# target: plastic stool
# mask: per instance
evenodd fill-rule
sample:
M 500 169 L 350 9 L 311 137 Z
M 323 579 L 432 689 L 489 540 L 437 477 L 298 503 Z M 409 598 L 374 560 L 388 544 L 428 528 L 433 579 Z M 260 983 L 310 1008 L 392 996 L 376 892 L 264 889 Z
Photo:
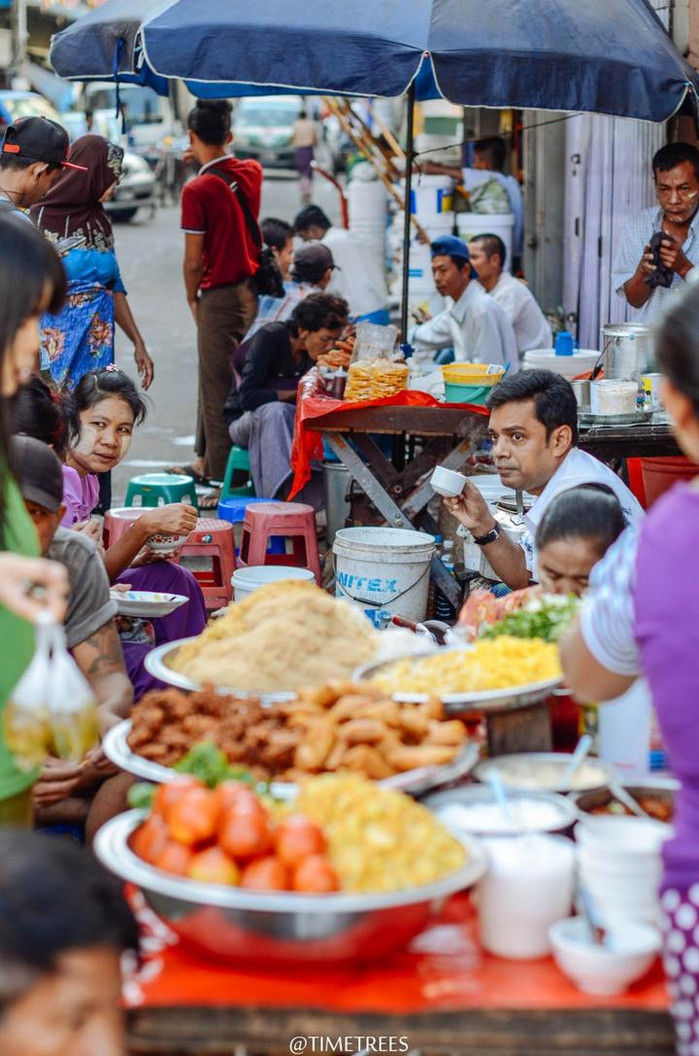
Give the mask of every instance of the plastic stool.
M 155 507 L 168 504 L 182 502 L 188 503 L 198 510 L 198 503 L 194 479 L 187 475 L 164 474 L 147 474 L 135 477 L 129 481 L 125 503 L 128 508 L 139 505 L 145 507 Z
M 187 540 L 178 552 L 176 560 L 190 570 L 197 580 L 203 592 L 207 609 L 216 609 L 228 604 L 232 596 L 231 578 L 235 570 L 235 550 L 232 525 L 226 521 L 213 518 L 201 518 L 196 529 L 191 532 Z M 187 558 L 206 559 L 211 565 L 203 570 L 188 566 Z
M 255 497 L 255 490 L 251 478 L 245 486 L 235 488 L 231 486 L 233 475 L 236 470 L 246 471 L 250 475 L 250 462 L 248 450 L 235 445 L 231 448 L 228 458 L 221 493 L 221 502 L 230 497 Z
M 105 513 L 103 529 L 103 544 L 106 549 L 114 545 L 129 529 L 134 522 L 141 516 L 142 510 L 137 507 L 121 507 L 110 509 Z
M 234 525 L 243 524 L 247 507 L 254 504 L 267 503 L 275 501 L 267 498 L 251 498 L 231 497 L 220 502 L 218 508 L 218 517 Z M 268 542 L 268 554 L 286 554 L 285 539 L 281 537 L 271 537 Z M 236 547 L 236 556 L 239 551 Z
M 315 520 L 315 510 L 309 505 L 276 501 L 251 505 L 246 509 L 239 559 L 239 567 L 270 565 L 282 565 L 307 568 L 313 571 L 318 585 L 322 584 Z M 292 552 L 280 554 L 270 552 L 269 543 L 274 536 L 292 541 Z

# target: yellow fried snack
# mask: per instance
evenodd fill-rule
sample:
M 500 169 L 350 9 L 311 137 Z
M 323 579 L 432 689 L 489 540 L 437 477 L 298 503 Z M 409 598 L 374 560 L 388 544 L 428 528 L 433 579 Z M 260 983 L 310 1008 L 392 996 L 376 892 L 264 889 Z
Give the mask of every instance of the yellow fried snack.
M 466 850 L 428 810 L 400 792 L 383 788 L 355 775 L 322 775 L 303 783 L 293 808 L 323 827 L 329 842 L 329 855 L 341 879 L 343 892 L 387 892 L 428 884 L 454 872 L 466 863 Z
M 386 692 L 446 694 L 506 689 L 560 677 L 561 670 L 557 645 L 536 639 L 523 639 L 507 636 L 503 636 L 490 640 L 480 640 L 472 649 L 460 651 L 453 650 L 440 652 L 422 658 L 402 660 L 388 666 L 371 682 Z
M 350 364 L 344 398 L 348 401 L 357 401 L 377 399 L 394 395 L 406 389 L 408 384 L 408 368 L 406 364 L 382 360 L 366 360 Z

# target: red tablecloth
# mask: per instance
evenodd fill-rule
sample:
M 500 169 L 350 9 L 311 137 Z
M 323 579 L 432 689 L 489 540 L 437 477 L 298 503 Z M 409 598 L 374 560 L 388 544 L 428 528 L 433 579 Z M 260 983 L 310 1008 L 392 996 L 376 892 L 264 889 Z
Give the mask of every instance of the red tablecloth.
M 375 407 L 400 406 L 427 407 L 444 407 L 443 403 L 426 393 L 414 390 L 407 390 L 393 397 L 357 402 L 349 402 L 337 400 L 322 396 L 306 394 L 301 386 L 298 399 L 292 455 L 291 459 L 294 478 L 290 498 L 294 498 L 310 479 L 312 461 L 323 459 L 322 435 L 314 430 L 312 423 L 332 413 L 359 410 Z M 466 411 L 484 415 L 489 413 L 484 407 L 470 404 L 454 405 Z
M 483 953 L 475 938 L 475 921 L 468 895 L 452 898 L 433 927 L 419 936 L 412 948 L 374 966 L 308 971 L 296 966 L 293 970 L 257 973 L 204 961 L 181 944 L 163 946 L 163 932 L 150 939 L 152 952 L 137 977 L 126 988 L 126 1007 L 202 1006 L 319 1008 L 334 1012 L 400 1014 L 467 1009 L 554 1010 L 598 1007 L 664 1010 L 669 1006 L 660 962 L 625 995 L 597 999 L 581 993 L 558 970 L 551 958 L 530 962 L 504 961 Z

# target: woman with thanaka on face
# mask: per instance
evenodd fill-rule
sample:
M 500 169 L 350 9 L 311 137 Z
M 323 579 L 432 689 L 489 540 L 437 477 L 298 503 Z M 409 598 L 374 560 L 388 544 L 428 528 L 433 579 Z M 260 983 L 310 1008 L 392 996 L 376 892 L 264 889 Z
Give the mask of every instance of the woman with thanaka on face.
M 145 419 L 146 407 L 132 380 L 122 371 L 112 368 L 84 375 L 72 395 L 72 437 L 64 467 L 64 501 L 66 513 L 61 524 L 67 527 L 88 520 L 97 503 L 99 490 L 97 474 L 112 471 L 127 456 L 135 427 Z M 187 535 L 197 526 L 197 511 L 189 505 L 177 503 L 144 510 L 118 541 L 105 552 L 105 565 L 111 582 L 128 583 L 132 589 L 186 595 L 190 601 L 170 615 L 153 621 L 157 644 L 199 634 L 206 623 L 205 605 L 201 590 L 194 576 L 184 567 L 162 559 L 148 548 L 148 540 L 156 534 Z

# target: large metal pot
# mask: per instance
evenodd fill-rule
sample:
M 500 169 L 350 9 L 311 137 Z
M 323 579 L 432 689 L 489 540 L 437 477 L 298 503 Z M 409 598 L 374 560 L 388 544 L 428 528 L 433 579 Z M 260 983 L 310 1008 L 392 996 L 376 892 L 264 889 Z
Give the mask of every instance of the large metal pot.
M 613 380 L 637 380 L 641 375 L 655 371 L 654 331 L 650 326 L 633 323 L 605 324 L 601 330 L 601 344 L 604 366 L 605 378 Z

